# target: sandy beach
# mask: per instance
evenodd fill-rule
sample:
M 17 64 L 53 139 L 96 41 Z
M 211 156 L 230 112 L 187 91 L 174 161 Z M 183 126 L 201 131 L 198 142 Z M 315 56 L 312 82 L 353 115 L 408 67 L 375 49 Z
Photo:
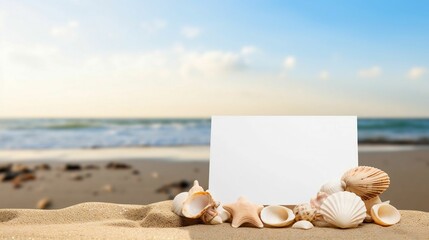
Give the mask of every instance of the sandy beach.
M 82 238 L 99 239 L 134 239 L 138 238 L 153 239 L 226 239 L 243 238 L 250 239 L 291 237 L 298 239 L 342 238 L 345 232 L 348 239 L 372 239 L 376 238 L 403 239 L 423 239 L 429 235 L 429 206 L 427 202 L 429 191 L 423 185 L 429 181 L 429 148 L 423 147 L 361 146 L 359 153 L 359 164 L 377 167 L 387 172 L 391 178 L 391 187 L 381 196 L 382 200 L 388 200 L 401 211 L 402 219 L 399 224 L 387 228 L 372 224 L 365 224 L 356 229 L 344 230 L 321 228 L 305 231 L 286 229 L 232 229 L 228 223 L 217 226 L 194 225 L 196 221 L 185 221 L 170 212 L 171 201 L 166 201 L 182 191 L 187 190 L 194 179 L 198 179 L 204 188 L 208 187 L 209 147 L 149 148 L 79 150 L 0 151 L 1 166 L 14 168 L 21 169 L 29 169 L 34 176 L 17 184 L 16 181 L 5 181 L 2 173 L 0 208 L 0 239 L 16 239 L 78 239 Z M 37 207 L 56 210 L 36 210 Z

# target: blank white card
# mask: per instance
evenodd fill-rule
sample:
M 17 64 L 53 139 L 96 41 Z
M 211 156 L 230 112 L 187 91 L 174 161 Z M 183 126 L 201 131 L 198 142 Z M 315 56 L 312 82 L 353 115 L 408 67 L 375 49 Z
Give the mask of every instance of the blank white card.
M 224 204 L 236 201 L 239 196 L 245 196 L 252 202 L 267 205 L 279 204 L 288 205 L 309 202 L 310 198 L 316 195 L 322 185 L 328 181 L 340 178 L 345 171 L 358 165 L 357 132 L 357 117 L 353 116 L 213 116 L 211 123 L 209 189 L 216 199 Z

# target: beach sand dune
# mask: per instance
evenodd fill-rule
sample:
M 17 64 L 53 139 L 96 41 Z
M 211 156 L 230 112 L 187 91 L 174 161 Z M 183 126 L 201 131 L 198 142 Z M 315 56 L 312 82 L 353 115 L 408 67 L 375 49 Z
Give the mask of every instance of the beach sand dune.
M 365 224 L 355 229 L 344 230 L 329 228 L 314 228 L 308 231 L 288 228 L 277 229 L 263 228 L 265 229 L 246 228 L 233 229 L 228 223 L 214 226 L 198 224 L 197 220 L 187 220 L 178 216 L 171 212 L 172 201 L 165 201 L 147 205 L 127 205 L 104 203 L 84 203 L 57 210 L 4 209 L 0 211 L 0 238 L 5 239 L 130 239 L 235 239 L 239 238 L 246 239 L 284 239 L 289 238 L 300 239 L 426 239 L 429 235 L 429 213 L 416 211 L 401 211 L 402 219 L 399 224 L 389 227 L 383 227 L 373 224 Z

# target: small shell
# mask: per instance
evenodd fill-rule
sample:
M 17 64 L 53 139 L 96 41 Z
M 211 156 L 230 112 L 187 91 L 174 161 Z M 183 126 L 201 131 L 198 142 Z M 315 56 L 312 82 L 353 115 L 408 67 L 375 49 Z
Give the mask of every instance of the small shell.
M 310 201 L 310 203 L 311 207 L 317 210 L 320 210 L 320 207 L 324 201 L 329 195 L 327 193 L 323 192 L 318 192 L 316 197 L 312 198 Z
M 222 222 L 226 222 L 230 220 L 231 218 L 231 214 L 227 211 L 220 205 L 217 209 L 218 214 L 220 217 L 222 221 Z
M 261 217 L 262 222 L 269 226 L 276 227 L 284 227 L 289 225 L 294 221 L 295 217 L 295 216 L 292 210 L 286 207 L 277 205 L 272 205 L 263 208 L 260 214 L 260 219 Z
M 374 222 L 380 225 L 385 226 L 390 226 L 399 222 L 401 218 L 401 215 L 397 209 L 391 205 L 387 203 L 381 203 L 374 205 L 371 209 L 371 216 Z
M 312 228 L 315 226 L 310 222 L 305 220 L 301 220 L 297 222 L 292 225 L 292 228 L 301 229 L 307 230 Z
M 187 217 L 188 218 L 198 218 L 202 216 L 205 212 L 208 209 L 216 206 L 216 202 L 213 199 L 209 192 L 195 192 L 197 193 L 190 194 L 186 200 L 184 201 L 182 211 L 183 216 Z
M 199 184 L 198 180 L 195 180 L 192 189 L 191 187 L 189 191 L 188 191 L 190 195 L 195 193 L 198 192 L 204 192 L 204 190 Z
M 322 187 L 321 186 L 320 192 L 324 192 L 330 195 L 337 192 L 341 191 L 345 191 L 345 182 L 341 180 L 336 180 L 325 183 Z
M 364 200 L 365 205 L 367 210 L 367 213 L 370 214 L 372 206 L 375 206 L 373 205 L 378 204 L 382 202 L 380 198 L 378 196 L 368 200 Z
M 173 199 L 172 211 L 178 215 L 181 216 L 183 216 L 182 212 L 183 204 L 188 197 L 188 192 L 182 192 L 175 196 L 174 201 Z
M 368 200 L 373 198 L 379 195 L 385 191 L 389 187 L 390 183 L 390 179 L 388 175 L 383 171 L 379 169 L 372 167 L 364 166 L 361 166 L 348 170 L 342 177 L 342 181 L 344 181 L 346 185 L 345 190 L 352 192 L 356 194 L 362 198 L 362 200 Z
M 366 216 L 366 210 L 365 205 L 361 198 L 355 194 L 350 192 L 338 192 L 331 195 L 325 200 L 320 209 L 320 213 L 327 222 L 332 224 L 340 228 L 348 228 L 357 227 L 361 223 L 362 223 Z
M 295 215 L 295 220 L 298 221 L 303 220 L 312 221 L 316 218 L 317 212 L 317 211 L 314 207 L 313 209 L 309 203 L 303 203 L 305 204 L 300 204 L 295 206 L 293 210 L 293 212 Z
M 221 224 L 222 222 L 222 220 L 220 216 L 218 216 L 218 213 L 215 206 L 208 208 L 201 217 L 202 221 L 206 224 L 210 224 L 214 225 L 217 224 Z

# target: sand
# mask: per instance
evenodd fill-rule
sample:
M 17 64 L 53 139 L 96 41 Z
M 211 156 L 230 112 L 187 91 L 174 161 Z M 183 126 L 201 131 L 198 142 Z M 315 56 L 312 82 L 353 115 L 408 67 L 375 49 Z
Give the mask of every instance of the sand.
M 203 225 L 193 220 L 187 220 L 178 216 L 171 212 L 172 201 L 164 201 L 144 206 L 140 205 L 129 205 L 102 203 L 84 203 L 58 210 L 32 210 L 8 209 L 0 210 L 0 239 L 7 239 L 238 239 L 285 239 L 289 238 L 300 239 L 427 239 L 429 235 L 429 213 L 416 211 L 401 211 L 402 218 L 399 224 L 388 227 L 382 227 L 375 224 L 362 224 L 359 228 L 345 230 L 330 228 L 314 228 L 310 230 L 302 230 L 287 228 L 276 229 L 268 228 L 261 229 L 249 228 L 234 229 L 227 223 L 219 225 Z

